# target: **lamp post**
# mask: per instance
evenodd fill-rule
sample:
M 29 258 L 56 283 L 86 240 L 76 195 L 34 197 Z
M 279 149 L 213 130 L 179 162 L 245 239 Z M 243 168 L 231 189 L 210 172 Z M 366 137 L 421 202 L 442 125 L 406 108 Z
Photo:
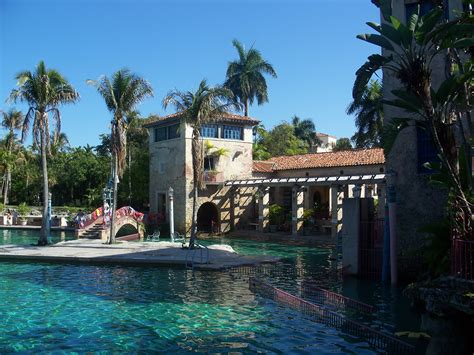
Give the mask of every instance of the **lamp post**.
M 47 216 L 46 231 L 47 239 L 47 243 L 50 244 L 52 243 L 51 236 L 51 220 L 52 198 L 52 194 L 50 193 L 48 193 L 48 201 Z
M 174 208 L 173 204 L 174 200 L 174 191 L 172 187 L 169 187 L 168 191 L 169 207 L 169 215 L 170 233 L 171 241 L 174 242 Z

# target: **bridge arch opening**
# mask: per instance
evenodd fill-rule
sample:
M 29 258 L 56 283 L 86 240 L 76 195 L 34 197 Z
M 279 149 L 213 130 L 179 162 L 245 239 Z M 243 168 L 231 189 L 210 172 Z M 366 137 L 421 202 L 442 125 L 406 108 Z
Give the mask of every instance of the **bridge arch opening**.
M 130 223 L 128 223 L 123 225 L 117 230 L 116 234 L 116 238 L 118 238 L 126 236 L 133 234 L 137 234 L 138 232 L 137 226 Z
M 218 209 L 215 204 L 210 202 L 206 202 L 199 207 L 197 215 L 197 230 L 202 232 L 215 233 L 219 232 L 219 222 Z

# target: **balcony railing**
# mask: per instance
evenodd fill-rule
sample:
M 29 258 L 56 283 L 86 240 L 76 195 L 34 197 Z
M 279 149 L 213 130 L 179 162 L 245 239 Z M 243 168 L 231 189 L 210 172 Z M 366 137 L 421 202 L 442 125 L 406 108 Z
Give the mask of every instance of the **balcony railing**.
M 223 172 L 211 171 L 204 171 L 204 181 L 206 184 L 213 185 L 217 185 L 222 184 L 225 182 L 224 178 L 224 174 Z

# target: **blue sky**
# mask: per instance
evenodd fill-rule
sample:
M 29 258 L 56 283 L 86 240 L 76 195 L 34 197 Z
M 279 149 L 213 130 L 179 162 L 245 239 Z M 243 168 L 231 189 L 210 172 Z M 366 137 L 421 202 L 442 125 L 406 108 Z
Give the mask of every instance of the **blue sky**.
M 142 115 L 173 113 L 172 109 L 162 110 L 161 100 L 171 89 L 194 90 L 204 77 L 212 84 L 221 84 L 224 79 L 228 61 L 236 59 L 236 52 L 231 43 L 235 37 L 248 47 L 253 44 L 276 69 L 279 78 L 267 80 L 270 101 L 264 105 L 250 107 L 249 114 L 261 120 L 269 128 L 296 115 L 314 120 L 318 131 L 349 138 L 355 130 L 353 118 L 346 115 L 345 110 L 351 99 L 351 92 L 355 71 L 377 48 L 354 38 L 359 33 L 371 32 L 364 22 L 379 20 L 377 9 L 369 0 L 193 0 L 177 0 L 171 1 L 148 0 L 0 0 L 0 110 L 11 107 L 3 102 L 16 83 L 13 76 L 21 70 L 32 70 L 41 58 L 47 66 L 59 70 L 81 94 L 81 100 L 75 105 L 62 106 L 62 129 L 68 136 L 72 145 L 97 145 L 99 135 L 108 131 L 111 117 L 98 93 L 85 83 L 85 79 L 96 79 L 102 74 L 108 75 L 125 66 L 149 80 L 155 91 L 155 97 L 138 106 Z

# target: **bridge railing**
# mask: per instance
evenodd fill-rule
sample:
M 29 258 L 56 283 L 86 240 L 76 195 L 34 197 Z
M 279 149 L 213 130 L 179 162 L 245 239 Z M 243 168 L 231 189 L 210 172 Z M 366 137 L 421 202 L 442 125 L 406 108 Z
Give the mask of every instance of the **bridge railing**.
M 92 213 L 80 216 L 76 216 L 76 229 L 85 229 L 96 222 L 100 217 L 105 217 L 104 224 L 108 224 L 110 219 L 110 210 L 106 210 L 105 213 L 103 207 L 98 207 L 100 208 L 95 209 Z M 129 206 L 119 208 L 116 212 L 116 218 L 118 219 L 124 217 L 131 217 L 138 222 L 143 222 L 144 217 L 143 213 L 137 211 Z

